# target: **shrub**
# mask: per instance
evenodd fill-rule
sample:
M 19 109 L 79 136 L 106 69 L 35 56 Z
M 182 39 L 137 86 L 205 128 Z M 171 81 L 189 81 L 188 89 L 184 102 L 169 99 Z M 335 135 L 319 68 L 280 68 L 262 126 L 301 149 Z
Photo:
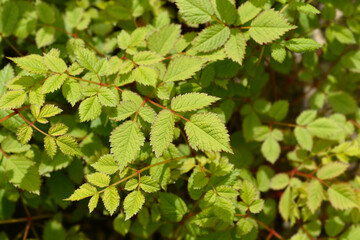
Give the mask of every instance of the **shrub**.
M 294 0 L 205 0 L 37 1 L 3 0 L 0 4 L 0 54 L 2 58 L 0 76 L 0 204 L 1 239 L 118 239 L 120 234 L 128 239 L 330 239 L 357 239 L 360 232 L 360 210 L 359 143 L 360 114 L 357 99 L 360 65 L 360 2 L 348 0 L 339 1 L 331 0 L 308 1 Z

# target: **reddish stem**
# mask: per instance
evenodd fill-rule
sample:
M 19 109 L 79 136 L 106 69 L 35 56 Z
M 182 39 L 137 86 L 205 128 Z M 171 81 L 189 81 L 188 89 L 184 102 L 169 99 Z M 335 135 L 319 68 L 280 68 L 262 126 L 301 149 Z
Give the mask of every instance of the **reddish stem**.
M 159 107 L 163 109 L 169 110 L 171 112 L 175 115 L 189 122 L 191 122 L 190 120 L 180 115 L 174 111 L 163 106 L 155 102 L 150 99 L 147 100 L 154 105 Z

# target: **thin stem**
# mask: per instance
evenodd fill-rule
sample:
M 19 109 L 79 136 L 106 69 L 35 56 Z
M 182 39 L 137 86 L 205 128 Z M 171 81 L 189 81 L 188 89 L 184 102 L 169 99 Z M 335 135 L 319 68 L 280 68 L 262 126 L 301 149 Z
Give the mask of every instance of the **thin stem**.
M 15 51 L 18 55 L 22 57 L 23 55 L 9 40 L 5 37 L 3 37 L 4 41 Z
M 317 180 L 325 186 L 329 188 L 330 187 L 326 182 L 319 178 L 314 176 L 313 175 L 298 171 L 297 169 L 294 169 L 294 175 L 302 176 L 308 178 L 316 179 Z
M 168 163 L 174 161 L 176 161 L 190 157 L 191 156 L 181 156 L 183 157 L 179 157 L 171 159 L 170 159 L 156 163 L 152 164 L 141 169 L 136 171 L 136 172 L 114 183 L 109 186 L 115 186 L 134 177 L 143 172 L 155 166 L 156 166 Z M 99 194 L 105 191 L 106 189 L 106 188 L 100 191 L 99 190 Z
M 12 113 L 6 116 L 1 119 L 0 118 L 0 123 L 4 122 L 5 121 L 18 113 L 14 112 L 12 112 Z M 21 111 L 29 108 L 30 106 L 29 104 L 28 106 L 24 106 L 24 107 L 18 109 L 18 111 Z
M 159 107 L 163 109 L 169 110 L 170 111 L 175 115 L 189 122 L 190 122 L 190 120 L 180 115 L 174 111 L 163 106 L 155 102 L 150 99 L 147 100 L 154 105 Z
M 351 119 L 349 121 L 358 128 L 360 129 L 360 126 L 355 120 Z
M 235 214 L 235 216 L 246 217 L 248 217 L 254 220 L 260 225 L 277 238 L 281 240 L 284 240 L 284 238 L 277 232 L 272 228 L 269 227 L 264 223 L 254 217 L 250 216 L 252 215 L 244 214 Z
M 271 121 L 273 122 L 269 122 L 273 125 L 277 125 L 281 126 L 294 127 L 294 128 L 297 127 L 303 127 L 300 125 L 289 123 L 275 122 Z
M 4 150 L 0 147 L 0 150 L 5 157 L 8 158 L 9 158 L 9 157 Z M 0 222 L 1 222 L 1 221 L 0 220 Z
M 256 65 L 256 69 L 258 67 L 262 59 L 264 53 L 265 45 L 262 45 L 261 52 L 260 50 L 260 55 L 258 61 Z
M 19 114 L 20 117 L 32 127 L 38 131 L 39 132 L 46 136 L 50 137 L 51 138 L 53 137 L 51 136 L 38 128 L 33 124 L 35 123 L 33 123 L 28 120 L 16 109 L 14 111 L 18 114 Z
M 95 84 L 100 86 L 104 86 L 104 84 L 88 80 L 80 78 L 73 76 L 72 76 L 68 74 L 68 77 L 81 81 L 90 83 Z
M 240 27 L 235 27 L 233 28 L 240 29 L 249 29 L 252 27 L 250 26 L 238 26 Z
M 10 224 L 17 223 L 26 222 L 28 221 L 28 217 L 24 217 L 22 218 L 21 218 L 5 220 L 0 221 L 0 225 L 5 224 Z M 54 215 L 46 214 L 48 215 L 41 215 L 32 217 L 32 220 L 39 220 L 49 218 L 50 218 Z

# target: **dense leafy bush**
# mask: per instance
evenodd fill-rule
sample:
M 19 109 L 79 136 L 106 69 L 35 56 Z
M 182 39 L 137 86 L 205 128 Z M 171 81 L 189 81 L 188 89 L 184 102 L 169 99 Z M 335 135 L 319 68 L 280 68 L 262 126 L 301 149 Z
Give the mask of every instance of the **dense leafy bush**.
M 360 67 L 360 2 L 353 0 L 247 0 L 130 0 L 106 1 L 96 0 L 48 1 L 0 0 L 0 53 L 1 57 L 0 86 L 0 239 L 120 239 L 120 234 L 129 239 L 340 239 L 360 239 L 360 179 L 359 175 L 360 139 L 358 135 L 360 120 L 357 98 Z

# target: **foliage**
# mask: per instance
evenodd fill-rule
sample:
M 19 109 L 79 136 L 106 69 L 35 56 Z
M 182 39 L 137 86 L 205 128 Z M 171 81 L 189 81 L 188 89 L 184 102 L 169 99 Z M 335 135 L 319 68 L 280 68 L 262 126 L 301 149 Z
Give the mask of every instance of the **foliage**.
M 360 65 L 360 2 L 349 0 L 338 1 L 332 0 L 306 1 L 296 0 L 210 0 L 48 1 L 0 0 L 0 204 L 1 239 L 31 238 L 40 239 L 119 239 L 118 233 L 128 239 L 342 239 L 357 239 L 360 232 L 360 181 L 359 172 L 360 142 L 360 113 L 357 100 Z M 9 225 L 14 222 L 24 225 L 24 231 L 13 230 Z

